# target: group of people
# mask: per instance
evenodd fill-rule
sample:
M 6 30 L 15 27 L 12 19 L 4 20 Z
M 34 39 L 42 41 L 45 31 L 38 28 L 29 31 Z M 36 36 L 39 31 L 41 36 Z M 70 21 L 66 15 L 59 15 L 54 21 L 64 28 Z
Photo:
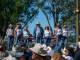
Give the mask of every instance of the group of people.
M 35 27 L 33 35 L 29 32 L 28 27 L 24 27 L 23 29 L 20 23 L 17 23 L 16 27 L 14 28 L 12 24 L 9 25 L 6 31 L 6 35 L 8 39 L 7 38 L 8 49 L 10 49 L 11 50 L 13 45 L 15 44 L 20 46 L 21 45 L 26 45 L 24 46 L 34 43 L 32 42 L 34 39 L 35 43 L 39 43 L 44 44 L 42 43 L 49 45 L 51 41 L 51 32 L 49 26 L 46 26 L 44 31 L 40 24 L 36 24 L 36 27 Z
M 27 28 L 23 30 L 21 24 L 19 23 L 17 23 L 15 27 L 15 29 L 12 24 L 9 25 L 6 31 L 7 41 L 7 46 L 8 44 L 7 48 L 8 46 L 8 50 L 12 50 L 13 45 L 20 45 L 18 46 L 22 45 L 26 45 L 27 40 L 25 38 L 29 37 L 27 36 L 30 35 L 27 31 Z
M 9 52 L 5 52 L 7 51 L 3 49 L 5 47 L 0 45 L 1 46 L 0 49 L 0 59 L 3 60 L 80 60 L 80 41 L 78 46 L 68 45 L 68 46 L 63 48 L 60 52 L 55 52 L 52 48 L 51 46 L 46 46 L 48 45 L 38 43 L 34 44 L 34 46 L 30 48 L 23 46 L 22 45 L 23 49 L 22 47 L 23 51 L 17 51 L 17 49 L 15 49 Z M 24 47 L 25 47 L 25 48 L 24 49 Z
M 37 23 L 35 29 L 34 27 L 34 31 L 33 35 L 29 32 L 28 27 L 26 27 L 22 28 L 22 25 L 19 23 L 17 23 L 15 29 L 12 24 L 9 25 L 6 31 L 6 34 L 8 39 L 7 40 L 8 50 L 11 50 L 13 46 L 14 45 L 18 45 L 19 46 L 23 45 L 28 46 L 33 43 L 36 42 L 34 43 L 47 44 L 45 45 L 49 46 L 51 42 L 51 40 L 55 40 L 53 38 L 53 34 L 56 36 L 57 40 L 55 41 L 57 41 L 55 45 L 55 51 L 59 51 L 61 48 L 65 46 L 65 42 L 67 42 L 67 31 L 66 26 L 63 28 L 62 29 L 60 25 L 58 25 L 56 26 L 54 32 L 51 31 L 49 26 L 45 26 L 44 30 L 41 25 L 39 24 L 41 23 Z
M 74 46 L 68 45 L 66 47 L 67 41 L 67 31 L 68 33 L 67 28 L 65 25 L 63 28 L 58 24 L 54 29 L 54 32 L 51 31 L 49 26 L 47 26 L 43 29 L 40 24 L 41 23 L 36 24 L 36 28 L 35 26 L 33 35 L 29 32 L 28 27 L 24 27 L 24 29 L 20 23 L 17 23 L 15 27 L 11 24 L 10 23 L 6 31 L 7 41 L 7 50 L 9 51 L 6 51 L 6 48 L 5 50 L 3 45 L 0 45 L 0 58 L 4 60 L 80 60 L 80 42 L 78 48 Z M 51 45 L 49 44 L 53 42 L 51 41 L 54 40 L 53 37 L 56 36 L 56 42 L 54 47 Z M 33 44 L 32 45 L 32 46 L 29 45 Z
M 68 33 L 67 26 L 65 24 L 63 28 L 62 29 L 61 25 L 58 24 L 55 28 L 55 34 L 57 37 L 57 42 L 55 47 L 55 51 L 61 51 L 61 48 L 64 48 L 66 46 L 67 42 Z

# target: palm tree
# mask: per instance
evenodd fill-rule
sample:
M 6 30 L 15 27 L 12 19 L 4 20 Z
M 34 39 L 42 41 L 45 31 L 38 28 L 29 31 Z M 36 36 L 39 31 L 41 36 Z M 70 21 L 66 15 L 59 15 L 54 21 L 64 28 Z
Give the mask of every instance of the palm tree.
M 75 3 L 76 2 L 72 0 L 68 1 L 70 0 L 32 0 L 34 1 L 31 0 L 31 3 L 28 5 L 30 5 L 27 10 L 26 12 L 28 13 L 26 13 L 27 17 L 26 22 L 24 26 L 26 26 L 30 21 L 31 23 L 38 14 L 39 13 L 39 9 L 42 11 L 45 16 L 48 23 L 51 29 L 52 29 L 49 21 L 49 17 L 48 14 L 52 15 L 50 14 L 52 14 L 54 18 L 54 20 L 55 26 L 58 22 L 60 21 L 58 21 L 60 16 L 59 15 L 60 13 L 64 14 L 61 16 L 61 19 L 65 22 L 67 21 L 64 21 L 63 17 L 64 19 L 64 17 L 68 19 L 68 21 L 70 17 L 73 16 L 74 12 L 75 5 L 74 7 Z M 46 2 L 50 4 L 52 6 L 46 6 L 45 8 L 45 4 Z M 31 11 L 29 10 L 31 7 Z M 50 11 L 48 12 L 45 11 Z M 33 8 L 32 9 L 32 7 L 33 7 Z M 36 8 L 36 9 L 35 10 L 35 8 Z

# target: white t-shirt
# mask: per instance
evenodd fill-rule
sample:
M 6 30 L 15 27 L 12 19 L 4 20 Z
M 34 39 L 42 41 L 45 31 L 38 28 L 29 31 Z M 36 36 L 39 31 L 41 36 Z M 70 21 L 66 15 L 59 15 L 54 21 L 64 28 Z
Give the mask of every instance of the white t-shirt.
M 23 33 L 22 29 L 17 29 L 16 32 L 17 32 L 17 36 L 21 35 Z
M 44 31 L 44 36 L 46 37 L 50 37 L 51 36 L 51 32 L 47 30 Z
M 66 36 L 67 38 L 67 30 L 63 29 L 63 36 Z
M 7 29 L 7 33 L 6 31 L 7 36 L 9 36 L 13 35 L 13 29 Z
M 36 38 L 40 33 L 40 28 L 37 28 L 36 33 Z
M 28 35 L 27 31 L 23 31 L 23 37 L 29 36 Z
M 57 31 L 57 35 L 61 35 L 62 33 L 62 29 L 58 29 Z

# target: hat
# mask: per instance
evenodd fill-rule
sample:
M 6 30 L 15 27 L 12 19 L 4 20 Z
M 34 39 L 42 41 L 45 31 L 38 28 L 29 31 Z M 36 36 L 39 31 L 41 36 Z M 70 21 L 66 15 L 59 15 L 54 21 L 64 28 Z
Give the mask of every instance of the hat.
M 44 43 L 42 46 L 44 50 L 47 50 L 45 51 L 50 52 L 52 50 L 50 46 L 46 46 Z
M 46 44 L 43 44 L 42 46 L 44 50 L 48 50 L 45 48 L 47 48 Z
M 31 51 L 41 56 L 47 56 L 47 51 L 43 49 L 42 45 L 38 43 L 36 43 L 34 47 L 30 48 Z
M 46 46 L 46 44 L 44 44 L 42 45 L 43 49 L 47 51 L 47 55 L 50 56 L 52 56 L 54 54 L 54 50 L 51 50 L 53 49 L 49 46 Z

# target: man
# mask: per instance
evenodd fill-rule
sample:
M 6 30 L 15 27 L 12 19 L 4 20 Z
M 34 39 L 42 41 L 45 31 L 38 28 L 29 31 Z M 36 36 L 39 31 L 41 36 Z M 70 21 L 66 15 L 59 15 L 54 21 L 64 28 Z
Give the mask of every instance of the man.
M 41 27 L 40 23 L 37 23 L 35 28 L 34 31 L 34 37 L 36 38 L 36 42 L 39 43 L 43 43 L 42 39 L 43 37 L 44 32 L 42 27 Z

